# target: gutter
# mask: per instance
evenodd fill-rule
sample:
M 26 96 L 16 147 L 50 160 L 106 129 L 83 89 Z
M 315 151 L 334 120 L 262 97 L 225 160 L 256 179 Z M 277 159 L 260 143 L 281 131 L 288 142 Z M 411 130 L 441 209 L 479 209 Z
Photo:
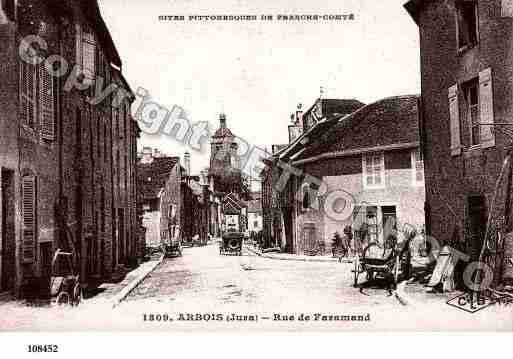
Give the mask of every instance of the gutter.
M 387 151 L 402 149 L 406 149 L 420 147 L 420 141 L 416 141 L 414 142 L 402 143 L 380 146 L 361 148 L 354 149 L 341 151 L 336 151 L 328 152 L 323 154 L 300 160 L 294 161 L 291 163 L 294 165 L 299 165 L 314 162 L 320 160 L 336 158 L 344 157 L 374 152 Z

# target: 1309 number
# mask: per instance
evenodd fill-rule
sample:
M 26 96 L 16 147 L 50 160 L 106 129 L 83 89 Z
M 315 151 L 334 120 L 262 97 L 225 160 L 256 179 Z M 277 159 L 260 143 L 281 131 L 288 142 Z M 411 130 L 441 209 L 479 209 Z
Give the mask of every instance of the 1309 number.
M 28 345 L 27 348 L 28 352 L 31 353 L 57 353 L 58 351 L 58 345 Z

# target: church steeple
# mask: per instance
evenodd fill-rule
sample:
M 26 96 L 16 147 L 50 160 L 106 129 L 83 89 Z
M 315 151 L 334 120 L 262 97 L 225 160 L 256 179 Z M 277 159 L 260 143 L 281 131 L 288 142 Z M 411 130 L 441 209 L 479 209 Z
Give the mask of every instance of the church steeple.
M 211 138 L 210 173 L 217 177 L 218 184 L 226 184 L 235 183 L 233 178 L 232 178 L 235 172 L 240 172 L 239 165 L 239 157 L 237 153 L 238 148 L 238 144 L 235 137 L 231 131 L 227 126 L 226 116 L 223 112 L 219 116 L 219 127 Z
M 226 115 L 223 113 L 222 112 L 219 116 L 220 126 L 220 128 L 226 128 Z

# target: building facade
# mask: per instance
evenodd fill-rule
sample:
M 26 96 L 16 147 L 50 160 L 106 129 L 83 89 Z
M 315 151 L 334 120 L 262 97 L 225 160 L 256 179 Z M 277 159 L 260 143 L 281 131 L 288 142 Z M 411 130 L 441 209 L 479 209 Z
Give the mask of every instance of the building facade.
M 492 0 L 488 1 L 426 1 L 413 0 L 404 5 L 418 25 L 420 33 L 421 84 L 422 88 L 424 157 L 426 170 L 427 204 L 427 226 L 430 234 L 442 243 L 448 243 L 470 255 L 474 259 L 478 258 L 483 243 L 488 216 L 500 222 L 509 216 L 504 209 L 509 190 L 498 191 L 496 205 L 492 207 L 495 187 L 511 138 L 500 131 L 513 126 L 513 68 L 510 64 L 513 58 L 511 43 L 513 36 L 513 7 L 511 1 Z M 511 243 L 505 243 L 505 248 L 511 258 L 513 251 Z M 513 270 L 503 272 L 508 279 L 513 279 Z
M 182 184 L 185 170 L 180 164 L 180 158 L 161 155 L 154 156 L 152 152 L 151 148 L 145 147 L 137 167 L 138 183 L 140 190 L 140 196 L 142 212 L 142 224 L 146 230 L 145 245 L 149 247 L 156 247 L 160 246 L 162 240 L 169 239 L 170 233 L 170 226 L 174 225 L 178 225 L 183 229 L 182 217 L 183 211 L 183 203 Z
M 87 286 L 110 276 L 118 263 L 129 262 L 135 248 L 131 232 L 135 225 L 135 178 L 133 151 L 138 133 L 137 126 L 129 114 L 133 96 L 121 73 L 121 61 L 95 1 L 14 1 L 4 0 L 0 9 L 0 38 L 2 42 L 0 74 L 5 80 L 0 88 L 3 110 L 0 116 L 2 139 L 0 146 L 0 165 L 2 169 L 2 229 L 0 237 L 2 244 L 2 289 L 13 290 L 19 295 L 29 295 L 38 289 L 47 290 L 53 254 L 58 248 L 74 252 L 82 283 Z M 116 127 L 122 124 L 127 128 L 125 143 L 119 145 L 119 152 L 128 155 L 122 170 L 113 148 L 117 136 Z M 126 185 L 118 187 L 116 173 L 126 173 Z M 102 91 L 115 81 L 118 85 L 109 93 Z M 118 209 L 124 212 L 122 222 L 113 213 Z M 121 108 L 125 108 L 119 118 L 112 115 Z
M 362 107 L 348 115 L 337 115 L 319 122 L 297 139 L 297 145 L 289 146 L 275 155 L 264 172 L 264 191 L 272 191 L 263 197 L 264 215 L 264 236 L 272 235 L 275 242 L 288 252 L 300 254 L 319 254 L 328 253 L 335 233 L 342 234 L 346 226 L 351 226 L 356 242 L 352 246 L 360 246 L 371 241 L 383 242 L 392 229 L 400 230 L 410 225 L 420 232 L 424 225 L 424 202 L 425 198 L 423 164 L 420 150 L 418 96 L 402 96 L 384 99 Z M 271 221 L 266 220 L 265 211 L 270 211 Z M 279 182 L 289 177 L 285 185 Z M 267 229 L 270 221 L 273 227 Z
M 268 247 L 281 247 L 284 252 L 295 253 L 297 249 L 294 244 L 294 225 L 293 220 L 295 216 L 294 203 L 296 194 L 293 174 L 297 173 L 300 169 L 289 169 L 293 166 L 290 162 L 302 154 L 311 143 L 335 124 L 339 117 L 346 116 L 365 105 L 356 99 L 326 99 L 318 98 L 310 108 L 303 113 L 301 103 L 291 117 L 291 123 L 288 127 L 289 135 L 289 145 L 272 145 L 272 157 L 263 160 L 266 165 L 261 174 L 262 186 L 261 200 L 262 204 L 263 230 L 263 246 Z

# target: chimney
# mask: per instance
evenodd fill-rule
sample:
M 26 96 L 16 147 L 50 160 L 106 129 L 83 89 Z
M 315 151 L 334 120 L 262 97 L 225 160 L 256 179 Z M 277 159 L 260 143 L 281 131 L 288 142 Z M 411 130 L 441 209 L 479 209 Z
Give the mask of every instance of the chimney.
M 153 160 L 153 152 L 151 147 L 143 147 L 142 152 L 141 164 L 142 163 L 151 163 Z
M 226 115 L 223 113 L 221 113 L 219 117 L 220 124 L 220 128 L 226 128 Z
M 298 126 L 301 126 L 302 122 L 303 112 L 302 108 L 302 104 L 300 102 L 297 106 L 296 114 L 295 119 L 296 123 L 294 123 Z
M 184 155 L 184 166 L 186 173 L 187 176 L 190 176 L 191 174 L 191 161 L 190 154 L 189 152 L 185 152 Z

